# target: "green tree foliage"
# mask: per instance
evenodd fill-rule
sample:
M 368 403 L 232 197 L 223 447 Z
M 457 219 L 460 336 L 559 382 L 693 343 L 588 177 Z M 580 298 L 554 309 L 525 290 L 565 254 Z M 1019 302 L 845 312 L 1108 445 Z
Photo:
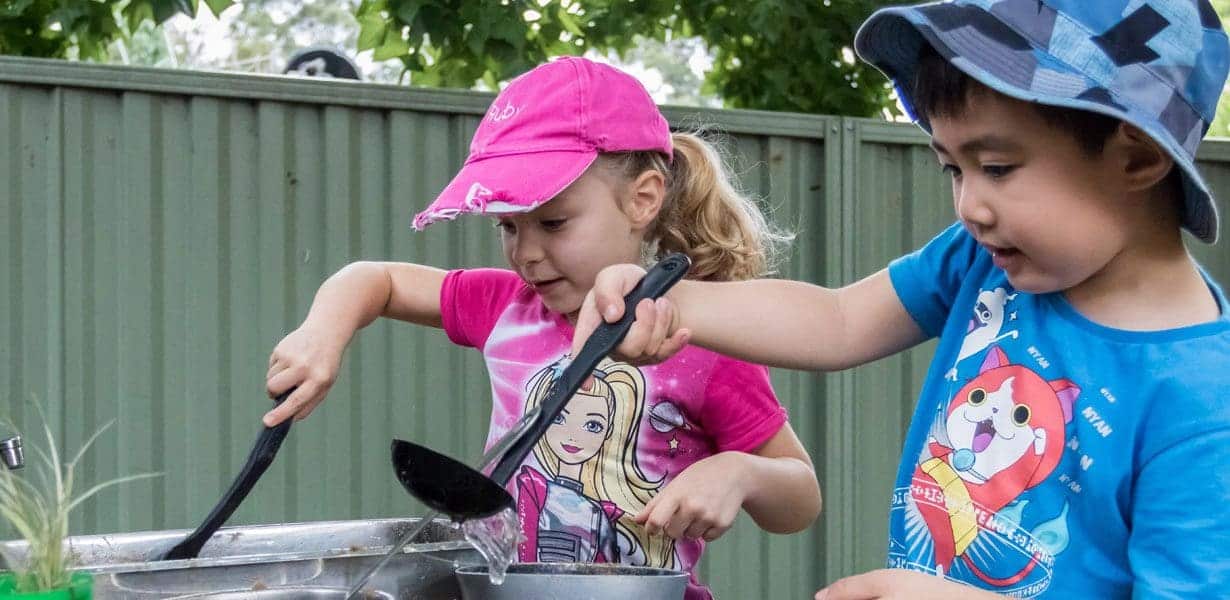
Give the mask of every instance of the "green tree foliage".
M 195 15 L 199 4 L 205 4 L 216 16 L 234 0 L 0 0 L 0 54 L 53 58 L 76 58 L 90 60 L 107 59 L 109 44 L 135 31 L 146 21 L 160 23 L 177 14 Z
M 1230 96 L 1224 90 L 1218 105 L 1215 119 L 1210 128 L 1208 136 L 1230 137 Z M 1212 0 L 1211 3 L 1221 19 L 1223 28 L 1230 29 L 1230 0 Z
M 715 58 L 703 91 L 717 94 L 731 107 L 874 116 L 893 104 L 884 79 L 873 69 L 857 61 L 849 49 L 858 26 L 878 6 L 891 3 L 877 0 L 492 0 L 363 0 L 356 13 L 360 26 L 358 50 L 372 49 L 374 60 L 401 60 L 416 85 L 471 87 L 480 80 L 491 88 L 555 56 L 584 54 L 589 49 L 627 53 L 639 37 L 665 41 L 677 37 L 699 37 Z
M 353 12 L 358 7 L 358 0 L 336 0 L 314 1 L 292 0 L 243 0 L 241 10 L 230 23 L 228 36 L 235 45 L 233 63 L 225 67 L 260 72 L 279 72 L 293 53 L 307 46 L 320 45 L 333 46 L 353 54 L 357 38 L 357 26 Z

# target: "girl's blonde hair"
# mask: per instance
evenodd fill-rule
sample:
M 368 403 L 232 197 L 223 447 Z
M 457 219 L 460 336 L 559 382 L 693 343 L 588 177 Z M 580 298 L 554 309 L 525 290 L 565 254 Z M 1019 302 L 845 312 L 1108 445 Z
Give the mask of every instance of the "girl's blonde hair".
M 722 158 L 714 146 L 695 133 L 677 132 L 672 134 L 673 156 L 669 163 L 663 154 L 653 151 L 602 154 L 601 160 L 620 177 L 630 180 L 649 170 L 656 170 L 665 176 L 666 193 L 661 211 L 647 238 L 646 261 L 654 261 L 672 252 L 684 252 L 693 262 L 688 278 L 715 281 L 745 280 L 767 275 L 774 271 L 781 248 L 794 237 L 772 227 L 755 202 L 732 182 Z
M 593 388 L 577 393 L 605 398 L 609 420 L 607 436 L 596 455 L 582 465 L 581 480 L 584 496 L 613 503 L 624 512 L 615 524 L 617 529 L 639 544 L 645 554 L 647 566 L 670 568 L 674 565 L 674 542 L 668 536 L 649 536 L 643 527 L 633 521 L 663 485 L 663 479 L 650 480 L 640 467 L 637 456 L 638 431 L 645 404 L 645 382 L 639 370 L 631 365 L 613 362 L 608 359 L 598 368 L 603 374 L 595 374 Z M 554 369 L 548 367 L 537 373 L 530 381 L 526 405 L 527 412 L 542 402 L 554 380 Z M 539 463 L 553 479 L 558 475 L 561 462 L 543 436 L 533 450 Z

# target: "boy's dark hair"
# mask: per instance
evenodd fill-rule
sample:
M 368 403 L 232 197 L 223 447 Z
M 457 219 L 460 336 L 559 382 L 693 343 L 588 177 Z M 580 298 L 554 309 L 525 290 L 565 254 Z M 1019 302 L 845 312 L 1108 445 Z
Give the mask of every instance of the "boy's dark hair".
M 923 44 L 919 54 L 918 66 L 911 96 L 917 116 L 929 118 L 933 116 L 946 117 L 961 117 L 967 105 L 968 95 L 977 88 L 991 90 L 945 60 L 930 44 Z M 1046 122 L 1071 134 L 1083 150 L 1090 155 L 1100 154 L 1106 142 L 1122 122 L 1117 118 L 1089 111 L 1031 103 L 1035 109 Z

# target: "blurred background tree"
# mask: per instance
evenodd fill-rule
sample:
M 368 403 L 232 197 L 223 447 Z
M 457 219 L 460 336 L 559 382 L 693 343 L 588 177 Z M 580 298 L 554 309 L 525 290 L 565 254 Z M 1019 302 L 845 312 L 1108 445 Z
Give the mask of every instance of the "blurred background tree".
M 1216 113 L 1216 117 L 1210 128 L 1209 135 L 1224 137 L 1230 136 L 1230 95 L 1224 89 Z M 1221 18 L 1223 28 L 1230 28 L 1230 0 L 1210 0 L 1213 7 Z
M 368 81 L 494 90 L 515 76 L 556 55 L 583 55 L 617 64 L 643 80 L 658 102 L 895 118 L 900 114 L 888 85 L 878 73 L 857 61 L 850 47 L 857 26 L 874 10 L 899 0 L 398 0 L 0 0 L 0 54 L 91 60 L 155 66 L 279 73 L 295 50 L 317 45 L 333 46 L 353 57 Z M 1210 135 L 1230 136 L 1230 95 L 1224 95 Z M 1230 17 L 1230 0 L 1210 0 L 1219 14 Z
M 701 41 L 713 59 L 700 91 L 717 96 L 729 107 L 870 116 L 896 109 L 884 79 L 873 69 L 857 61 L 850 47 L 857 27 L 875 8 L 892 3 L 876 0 L 596 0 L 363 0 L 356 12 L 360 26 L 358 49 L 373 51 L 373 60 L 399 60 L 410 74 L 410 82 L 429 86 L 470 87 L 481 81 L 491 89 L 553 56 L 615 52 L 620 58 L 644 49 L 646 40 L 664 43 L 691 38 Z
M 117 1 L 81 0 L 0 0 L 0 54 L 88 60 L 106 60 L 110 55 L 109 48 L 114 41 L 128 37 L 145 23 L 160 24 L 172 17 L 181 14 L 195 17 L 200 6 L 206 6 L 216 15 L 232 4 L 233 0 L 127 0 Z

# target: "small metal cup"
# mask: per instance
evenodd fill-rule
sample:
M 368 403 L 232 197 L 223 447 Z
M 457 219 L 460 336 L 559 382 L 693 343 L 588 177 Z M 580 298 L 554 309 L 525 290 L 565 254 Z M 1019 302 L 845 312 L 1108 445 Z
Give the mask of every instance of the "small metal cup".
M 21 469 L 24 465 L 24 456 L 22 442 L 20 436 L 16 436 L 12 438 L 0 441 L 0 457 L 7 468 L 11 470 Z

